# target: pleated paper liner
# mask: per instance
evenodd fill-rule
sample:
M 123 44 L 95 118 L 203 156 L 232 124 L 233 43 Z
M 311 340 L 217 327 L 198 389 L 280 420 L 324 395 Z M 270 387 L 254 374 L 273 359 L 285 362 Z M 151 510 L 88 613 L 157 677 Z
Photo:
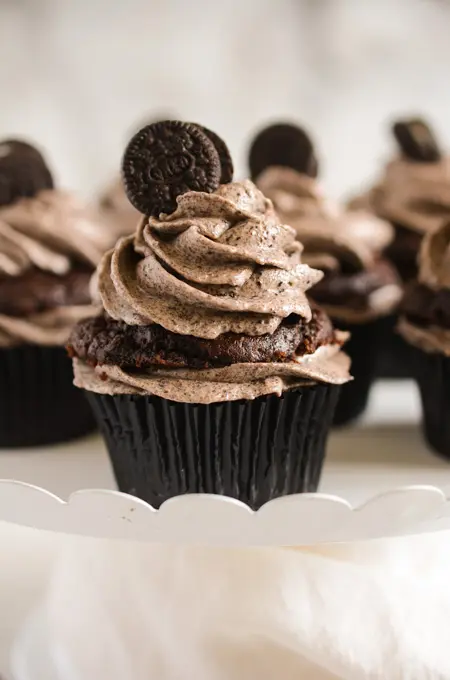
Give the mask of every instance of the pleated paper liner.
M 414 347 L 410 346 L 411 365 L 419 388 L 423 410 L 423 426 L 425 439 L 434 450 L 441 456 L 450 459 L 450 358 L 442 354 L 426 352 Z
M 340 388 L 334 385 L 316 384 L 285 392 L 283 396 L 270 395 L 254 399 L 203 405 L 175 402 L 154 396 L 122 395 L 111 396 L 87 393 L 105 439 L 118 485 L 120 490 L 137 496 L 158 509 L 165 500 L 178 495 L 192 493 L 222 494 L 239 499 L 255 509 L 272 499 L 287 494 L 315 491 L 319 482 L 325 455 L 327 438 Z
M 73 385 L 73 371 L 71 361 L 62 347 L 49 347 L 34 345 L 21 345 L 16 347 L 0 350 L 0 447 L 6 448 L 38 446 L 67 441 L 86 434 L 95 429 L 95 421 L 84 393 Z

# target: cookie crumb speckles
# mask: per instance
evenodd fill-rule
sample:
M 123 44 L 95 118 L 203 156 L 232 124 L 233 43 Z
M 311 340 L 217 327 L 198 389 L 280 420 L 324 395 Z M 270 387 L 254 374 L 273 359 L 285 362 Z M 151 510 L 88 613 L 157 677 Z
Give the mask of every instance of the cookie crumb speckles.
M 251 146 L 249 154 L 249 161 L 251 176 L 254 181 L 266 168 L 274 166 L 288 167 L 300 173 L 313 177 L 317 177 L 318 171 L 318 162 L 315 155 L 313 145 L 309 137 L 304 130 L 294 124 L 280 123 L 266 127 L 256 136 Z
M 122 167 L 124 185 L 129 200 L 137 210 L 146 215 L 158 216 L 162 213 L 172 213 L 176 208 L 178 196 L 190 191 L 212 193 L 219 187 L 221 178 L 221 164 L 218 152 L 213 143 L 199 127 L 193 124 L 176 121 L 163 121 L 146 126 L 133 137 L 125 151 Z
M 442 156 L 437 139 L 430 127 L 423 119 L 410 119 L 408 120 L 398 121 L 393 125 L 392 130 L 395 138 L 403 154 L 409 159 L 418 162 L 429 163 L 438 162 Z
M 20 198 L 32 197 L 44 190 L 53 188 L 53 179 L 43 157 L 38 150 L 29 144 L 18 140 L 6 140 L 0 143 L 0 206 L 10 205 Z

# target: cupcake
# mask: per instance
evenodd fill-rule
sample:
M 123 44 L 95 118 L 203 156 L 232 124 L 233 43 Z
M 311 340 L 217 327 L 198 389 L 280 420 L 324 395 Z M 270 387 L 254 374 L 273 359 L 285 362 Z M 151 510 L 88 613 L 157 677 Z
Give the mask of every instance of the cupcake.
M 322 308 L 339 328 L 350 331 L 351 337 L 345 348 L 351 359 L 354 381 L 343 386 L 333 422 L 339 425 L 347 423 L 360 415 L 366 407 L 370 388 L 376 376 L 376 365 L 386 322 L 401 298 L 401 286 L 395 270 L 383 255 L 393 237 L 392 227 L 386 222 L 365 211 L 351 212 L 341 208 L 325 198 L 316 178 L 318 166 L 312 143 L 305 131 L 293 125 L 279 124 L 264 129 L 254 140 L 250 152 L 250 167 L 252 176 L 262 193 L 271 199 L 282 222 L 291 225 L 304 248 L 301 258 L 304 262 L 323 271 L 325 276 L 308 291 L 310 298 Z
M 392 129 L 400 154 L 388 163 L 379 182 L 372 189 L 350 201 L 350 209 L 366 209 L 391 223 L 394 228 L 394 239 L 385 250 L 385 255 L 394 264 L 404 284 L 416 279 L 418 274 L 417 259 L 423 237 L 446 223 L 450 217 L 450 158 L 443 155 L 435 134 L 429 125 L 420 119 L 396 121 Z M 403 378 L 410 376 L 411 368 L 406 360 L 405 344 L 395 331 L 399 315 L 394 313 L 385 334 L 384 347 L 379 367 L 379 374 L 383 377 Z
M 81 203 L 71 195 L 54 188 L 52 177 L 41 154 L 33 147 L 23 142 L 11 140 L 0 143 L 0 389 L 3 396 L 0 418 L 0 447 L 11 447 L 41 445 L 68 440 L 93 430 L 94 422 L 87 402 L 72 383 L 71 365 L 64 348 L 74 323 L 96 311 L 90 301 L 89 286 L 92 272 L 111 240 L 104 226 L 96 223 Z
M 420 392 L 423 409 L 423 423 L 426 440 L 435 451 L 445 457 L 450 459 L 450 221 L 423 239 L 420 254 L 418 279 L 408 286 L 401 308 L 399 331 L 410 347 L 412 358 L 411 362 Z
M 404 282 L 415 280 L 418 272 L 417 260 L 421 244 L 422 238 L 447 222 L 450 217 L 450 158 L 443 155 L 434 133 L 428 124 L 418 118 L 396 122 L 393 126 L 393 133 L 399 148 L 399 156 L 388 163 L 380 182 L 366 193 L 351 200 L 349 204 L 350 209 L 366 209 L 391 223 L 395 231 L 395 238 L 386 250 L 386 255 L 394 264 Z
M 255 508 L 278 495 L 316 490 L 324 458 L 327 436 L 341 385 L 349 380 L 349 361 L 340 348 L 346 336 L 335 330 L 325 313 L 308 302 L 305 292 L 322 278 L 322 273 L 301 262 L 301 247 L 292 228 L 281 223 L 270 202 L 250 181 L 232 182 L 233 167 L 225 144 L 209 131 L 190 123 L 167 121 L 145 127 L 128 143 L 123 162 L 124 183 L 131 202 L 143 215 L 133 236 L 122 238 L 113 250 L 105 255 L 97 271 L 96 292 L 104 313 L 76 325 L 67 348 L 74 359 L 75 384 L 87 392 L 106 441 L 119 488 L 159 507 L 166 499 L 184 493 L 207 492 L 235 497 Z

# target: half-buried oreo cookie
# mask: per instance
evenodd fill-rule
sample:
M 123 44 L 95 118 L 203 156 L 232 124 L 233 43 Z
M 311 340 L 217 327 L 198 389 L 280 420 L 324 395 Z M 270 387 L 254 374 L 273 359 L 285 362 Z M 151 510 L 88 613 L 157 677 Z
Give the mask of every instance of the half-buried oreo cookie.
M 34 196 L 42 190 L 53 188 L 53 179 L 43 157 L 39 151 L 28 143 L 17 140 L 6 140 L 0 143 L 0 206 L 8 205 L 21 198 Z
M 417 162 L 430 163 L 437 162 L 443 157 L 437 140 L 433 132 L 427 123 L 421 119 L 410 119 L 395 122 L 392 128 L 394 136 L 403 154 L 409 159 Z
M 317 178 L 318 170 L 318 163 L 312 142 L 304 130 L 294 125 L 285 123 L 278 123 L 265 128 L 256 136 L 251 145 L 249 155 L 249 163 L 252 180 L 255 180 L 267 168 L 273 166 L 281 166 L 291 168 L 302 174 Z
M 205 127 L 198 124 L 195 124 L 210 140 L 214 145 L 219 155 L 221 166 L 221 173 L 220 184 L 226 184 L 232 182 L 233 178 L 234 170 L 232 159 L 228 148 L 224 141 L 214 132 Z
M 125 151 L 122 166 L 123 181 L 128 198 L 134 207 L 143 214 L 157 216 L 161 213 L 170 213 L 175 210 L 177 197 L 189 191 L 195 191 L 211 193 L 219 187 L 221 175 L 221 164 L 218 152 L 210 139 L 197 125 L 175 121 L 163 121 L 146 126 L 132 138 Z

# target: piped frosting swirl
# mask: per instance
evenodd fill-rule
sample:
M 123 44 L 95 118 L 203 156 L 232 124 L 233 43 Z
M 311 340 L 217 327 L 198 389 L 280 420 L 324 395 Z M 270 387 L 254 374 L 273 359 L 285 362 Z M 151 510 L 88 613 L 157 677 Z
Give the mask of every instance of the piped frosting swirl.
M 142 219 L 135 236 L 124 238 L 103 259 L 98 269 L 95 285 L 96 291 L 108 315 L 131 326 L 157 324 L 174 333 L 210 339 L 229 333 L 257 336 L 273 333 L 288 316 L 300 316 L 309 322 L 312 314 L 306 295 L 307 290 L 322 278 L 322 273 L 301 262 L 302 247 L 291 227 L 281 224 L 271 202 L 249 181 L 220 185 L 214 193 L 189 192 L 178 197 L 176 210 L 170 215 Z M 281 394 L 284 390 L 318 381 L 341 384 L 349 380 L 349 359 L 340 350 L 346 335 L 336 332 L 333 341 L 310 354 L 299 355 L 286 362 L 256 363 L 238 363 L 207 369 L 156 367 L 131 370 L 104 362 L 93 367 L 78 359 L 74 361 L 75 383 L 80 387 L 96 392 L 110 394 L 152 394 L 176 401 L 202 403 L 256 398 L 268 394 Z
M 0 209 L 0 278 L 19 278 L 31 270 L 38 269 L 57 276 L 64 276 L 77 265 L 95 267 L 112 242 L 107 226 L 92 213 L 73 194 L 56 190 L 46 190 L 31 198 L 25 198 Z M 0 346 L 9 346 L 21 343 L 33 343 L 51 345 L 64 344 L 75 322 L 95 312 L 96 308 L 88 303 L 88 296 L 85 304 L 50 309 L 26 318 L 17 318 L 0 314 Z
M 214 338 L 226 332 L 260 335 L 273 332 L 286 317 L 293 313 L 309 320 L 311 313 L 305 292 L 322 278 L 322 273 L 300 262 L 302 246 L 295 240 L 295 232 L 291 227 L 281 224 L 270 201 L 249 181 L 223 185 L 213 194 L 189 192 L 179 197 L 177 209 L 171 214 L 142 220 L 135 236 L 122 239 L 103 259 L 98 271 L 98 289 L 104 308 L 111 317 L 132 325 L 158 324 L 175 333 L 192 335 L 202 338 Z

